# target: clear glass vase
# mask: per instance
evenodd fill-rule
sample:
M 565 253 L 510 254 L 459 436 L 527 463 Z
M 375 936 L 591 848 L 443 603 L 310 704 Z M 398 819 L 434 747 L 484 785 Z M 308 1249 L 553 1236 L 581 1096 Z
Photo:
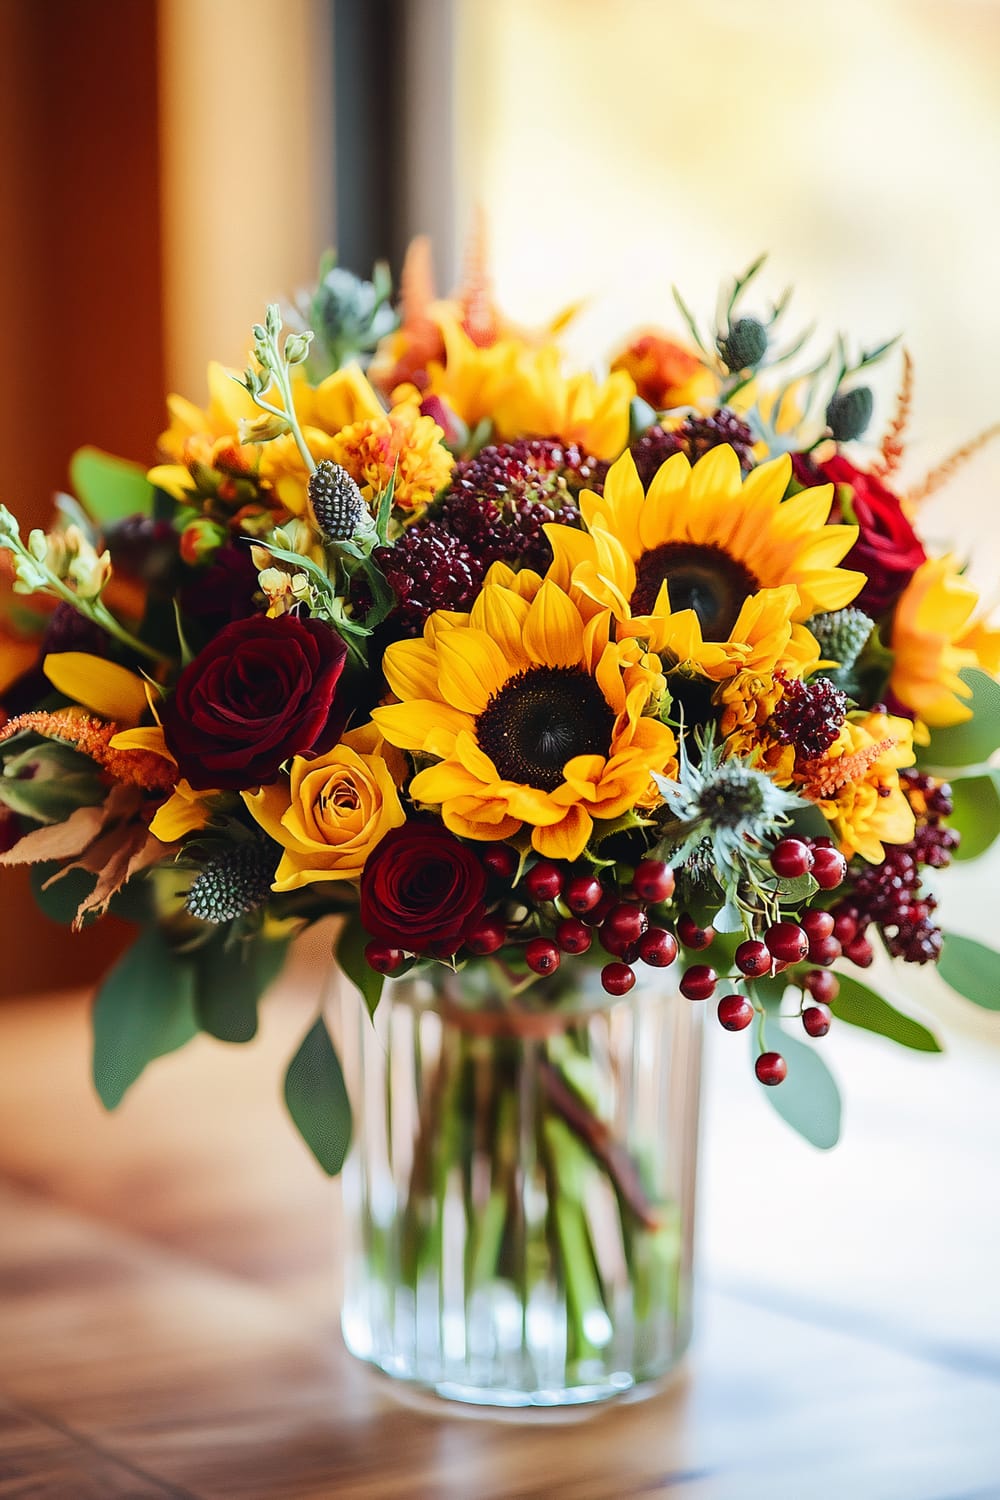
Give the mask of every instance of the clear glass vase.
M 503 983 L 501 966 L 483 960 L 447 980 L 409 977 L 387 984 L 373 1024 L 355 992 L 344 985 L 341 1037 L 346 1078 L 355 1113 L 355 1138 L 343 1175 L 345 1265 L 342 1329 L 349 1350 L 393 1376 L 452 1399 L 496 1406 L 558 1406 L 600 1401 L 666 1375 L 682 1355 L 690 1335 L 692 1245 L 703 1009 L 682 998 L 663 976 L 649 976 L 622 999 L 609 999 L 585 964 L 553 1005 L 542 984 L 519 996 Z

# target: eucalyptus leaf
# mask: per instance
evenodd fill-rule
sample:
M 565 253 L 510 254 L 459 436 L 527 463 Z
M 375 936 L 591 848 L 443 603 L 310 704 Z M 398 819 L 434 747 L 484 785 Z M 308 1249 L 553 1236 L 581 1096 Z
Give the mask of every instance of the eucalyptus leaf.
M 841 1122 L 841 1100 L 836 1082 L 820 1055 L 809 1045 L 782 1030 L 777 1047 L 786 1060 L 788 1071 L 784 1081 L 774 1087 L 761 1087 L 766 1100 L 781 1118 L 813 1146 L 825 1150 L 832 1148 L 839 1141 Z
M 951 933 L 945 933 L 941 957 L 938 963 L 938 973 L 956 992 L 980 1007 L 995 1011 L 1000 1010 L 1000 953 L 973 939 Z
M 227 944 L 225 933 L 220 932 L 194 954 L 196 1011 L 200 1028 L 221 1041 L 244 1044 L 255 1036 L 258 1028 L 258 1002 L 264 987 L 258 970 L 259 946 L 267 940 L 257 938 Z
M 154 492 L 143 467 L 122 459 L 91 446 L 78 449 L 70 461 L 69 472 L 74 492 L 89 514 L 97 521 L 105 525 L 123 520 L 136 514 L 151 514 Z
M 972 690 L 972 697 L 964 701 L 973 716 L 958 725 L 932 730 L 928 745 L 917 750 L 919 765 L 946 771 L 968 766 L 985 764 L 1000 745 L 1000 684 L 988 674 L 976 668 L 965 668 L 958 674 Z
M 361 925 L 359 917 L 353 912 L 345 921 L 337 940 L 334 957 L 348 980 L 360 991 L 370 1015 L 374 1016 L 384 985 L 384 976 L 375 972 L 368 964 L 364 956 L 364 949 L 369 939 Z
M 93 1013 L 93 1078 L 99 1097 L 107 1109 L 114 1109 L 150 1061 L 182 1046 L 198 1032 L 194 1006 L 194 972 L 191 964 L 175 955 L 157 927 L 143 929 L 136 941 L 111 970 L 98 990 Z
M 953 856 L 957 860 L 962 861 L 976 859 L 989 848 L 1000 833 L 1000 771 L 993 770 L 979 775 L 955 778 L 951 783 L 953 811 L 948 823 L 961 835 L 961 841 Z
M 920 1023 L 895 1009 L 889 1002 L 854 977 L 838 973 L 839 994 L 830 1007 L 836 1019 L 886 1037 L 901 1045 L 915 1050 L 933 1053 L 943 1051 L 942 1046 L 932 1032 Z
M 324 1021 L 321 1015 L 307 1034 L 288 1067 L 284 1088 L 285 1101 L 294 1123 L 325 1173 L 333 1177 L 341 1170 L 351 1139 L 351 1111 L 341 1066 Z

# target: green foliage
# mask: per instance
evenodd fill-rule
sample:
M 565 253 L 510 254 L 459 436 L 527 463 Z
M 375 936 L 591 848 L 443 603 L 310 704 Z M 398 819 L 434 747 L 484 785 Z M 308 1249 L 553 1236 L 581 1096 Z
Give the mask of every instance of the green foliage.
M 341 1067 L 324 1021 L 321 1015 L 308 1032 L 288 1067 L 284 1089 L 285 1102 L 294 1123 L 324 1172 L 334 1177 L 341 1169 L 351 1141 L 351 1110 Z
M 0 802 L 16 813 L 38 823 L 51 824 L 63 822 L 79 807 L 98 803 L 102 797 L 102 783 L 94 762 L 70 747 L 54 741 L 36 742 L 4 759 L 0 781 Z
M 71 870 L 46 889 L 44 884 L 63 867 L 59 861 L 35 863 L 30 868 L 30 883 L 35 901 L 46 917 L 62 926 L 71 926 L 80 905 L 92 891 L 96 881 L 96 876 L 84 870 L 78 869 Z
M 279 973 L 287 952 L 287 940 L 276 941 L 256 935 L 251 938 L 227 942 L 225 934 L 219 933 L 193 955 L 195 975 L 195 1009 L 200 1028 L 219 1040 L 235 1044 L 248 1042 L 256 1035 L 258 1024 L 258 1004 L 267 988 Z
M 364 957 L 364 949 L 369 939 L 361 925 L 359 917 L 354 913 L 347 917 L 337 941 L 334 956 L 344 974 L 361 993 L 369 1012 L 373 1017 L 382 993 L 385 978 L 371 969 Z
M 855 978 L 838 972 L 839 993 L 831 1008 L 834 1016 L 839 1020 L 860 1028 L 885 1036 L 903 1046 L 920 1051 L 935 1053 L 943 1050 L 940 1043 L 930 1030 L 912 1018 L 899 1012 L 887 1001 Z
M 103 525 L 122 520 L 136 514 L 151 514 L 154 491 L 142 466 L 124 460 L 92 446 L 86 446 L 77 450 L 70 462 L 70 477 L 73 490 L 91 517 Z
M 1000 744 L 1000 684 L 988 674 L 976 668 L 965 668 L 959 675 L 972 690 L 972 697 L 965 701 L 974 716 L 960 724 L 931 731 L 929 745 L 918 748 L 918 762 L 922 768 L 946 773 L 957 768 L 985 764 Z
M 949 823 L 961 834 L 961 842 L 953 857 L 960 861 L 977 858 L 989 848 L 1000 832 L 1000 770 L 992 770 L 979 775 L 956 778 L 951 782 L 954 807 Z
M 840 1135 L 841 1115 L 840 1094 L 835 1080 L 819 1054 L 808 1044 L 783 1031 L 775 1047 L 785 1058 L 788 1068 L 786 1080 L 774 1087 L 764 1087 L 762 1091 L 767 1101 L 780 1117 L 813 1146 L 826 1151 L 836 1145 Z
M 100 1099 L 107 1109 L 114 1109 L 150 1061 L 182 1046 L 198 1032 L 194 1003 L 194 971 L 191 964 L 177 957 L 157 927 L 144 928 L 137 940 L 107 975 L 96 997 L 93 1014 L 93 1080 Z
M 951 933 L 945 933 L 942 954 L 938 964 L 938 972 L 956 992 L 982 1008 L 995 1011 L 1000 1010 L 1000 953 L 973 939 Z

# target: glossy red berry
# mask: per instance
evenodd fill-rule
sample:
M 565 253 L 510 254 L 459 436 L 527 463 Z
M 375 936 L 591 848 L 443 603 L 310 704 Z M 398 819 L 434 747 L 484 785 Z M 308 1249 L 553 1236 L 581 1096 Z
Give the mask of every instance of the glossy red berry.
M 366 945 L 364 952 L 366 962 L 375 972 L 385 975 L 392 975 L 402 967 L 405 958 L 404 951 L 396 947 L 391 946 L 383 941 L 373 940 Z
M 564 952 L 575 955 L 582 954 L 588 951 L 592 943 L 592 930 L 575 918 L 568 918 L 560 922 L 555 929 L 556 942 Z
M 714 969 L 705 965 L 693 965 L 686 970 L 679 983 L 680 992 L 687 998 L 693 1000 L 707 1000 L 712 997 L 718 980 Z
M 609 911 L 602 926 L 626 942 L 636 942 L 648 928 L 648 918 L 643 908 L 632 902 L 620 902 Z
M 638 957 L 650 967 L 662 968 L 669 966 L 677 958 L 678 946 L 676 939 L 672 933 L 663 928 L 651 927 L 638 940 Z
M 842 853 L 835 848 L 823 846 L 814 849 L 812 874 L 821 888 L 825 890 L 835 889 L 845 880 L 847 872 L 847 863 Z
M 858 936 L 849 943 L 843 946 L 843 955 L 857 966 L 864 968 L 870 967 L 874 960 L 874 950 L 869 940 L 863 936 Z
M 554 942 L 546 938 L 539 937 L 532 940 L 527 944 L 525 951 L 525 960 L 528 965 L 536 974 L 543 975 L 549 974 L 558 969 L 561 959 L 559 950 Z
M 629 965 L 619 962 L 607 964 L 601 971 L 601 982 L 606 992 L 614 996 L 621 996 L 629 992 L 635 984 L 635 973 Z
M 772 956 L 765 943 L 758 940 L 747 940 L 738 945 L 735 951 L 734 960 L 737 967 L 746 977 L 757 978 L 770 973 L 772 962 Z
M 542 860 L 535 864 L 527 873 L 524 879 L 524 884 L 532 899 L 537 902 L 546 902 L 553 901 L 559 897 L 563 890 L 564 876 L 562 869 L 552 861 Z
M 800 924 L 807 934 L 811 943 L 833 935 L 835 926 L 834 918 L 830 912 L 818 909 L 808 909 L 803 914 L 800 920 Z
M 815 1038 L 825 1037 L 830 1028 L 830 1018 L 829 1013 L 825 1008 L 818 1006 L 809 1006 L 802 1012 L 802 1020 L 803 1026 L 809 1036 Z
M 843 949 L 841 944 L 835 936 L 811 940 L 807 957 L 810 962 L 824 967 L 828 966 L 841 956 Z
M 753 1020 L 754 1009 L 751 1003 L 743 997 L 738 995 L 724 996 L 719 1002 L 718 1009 L 718 1018 L 722 1026 L 729 1031 L 737 1031 L 745 1029 Z
M 855 916 L 849 912 L 839 912 L 834 919 L 834 935 L 840 943 L 846 946 L 858 935 L 858 922 Z
M 611 909 L 618 904 L 618 900 L 613 892 L 603 892 L 601 898 L 593 908 L 582 914 L 578 913 L 589 926 L 600 926 Z
M 764 1085 L 773 1086 L 780 1084 L 787 1077 L 787 1065 L 784 1058 L 777 1052 L 766 1052 L 757 1057 L 755 1064 L 755 1071 L 757 1079 Z
M 563 901 L 576 916 L 582 916 L 592 911 L 601 901 L 605 893 L 599 880 L 591 875 L 573 876 L 567 883 L 563 892 Z
M 467 948 L 475 955 L 484 956 L 494 953 L 502 947 L 506 939 L 506 925 L 498 915 L 484 916 L 465 939 Z
M 836 976 L 828 971 L 821 969 L 807 972 L 804 980 L 805 986 L 812 998 L 820 1004 L 829 1005 L 837 996 L 839 992 L 839 982 Z
M 684 946 L 690 949 L 701 950 L 710 946 L 715 936 L 715 930 L 711 926 L 704 928 L 700 927 L 688 913 L 683 913 L 678 920 L 676 926 L 677 937 Z
M 599 942 L 606 952 L 629 963 L 633 962 L 638 956 L 638 941 L 623 935 L 605 921 L 597 931 Z
M 783 878 L 793 879 L 809 873 L 813 866 L 814 858 L 812 850 L 801 840 L 789 837 L 778 841 L 770 856 L 770 864 L 775 873 Z
M 784 921 L 775 922 L 766 932 L 764 940 L 768 949 L 774 958 L 790 964 L 801 961 L 807 956 L 809 949 L 809 939 L 804 930 L 795 923 Z
M 632 882 L 632 889 L 641 900 L 654 904 L 666 901 L 672 896 L 675 886 L 673 870 L 662 861 L 652 860 L 643 860 L 637 865 Z
M 481 857 L 484 865 L 491 875 L 505 881 L 511 880 L 518 867 L 518 857 L 515 851 L 508 845 L 501 843 L 492 843 L 486 845 L 482 851 Z

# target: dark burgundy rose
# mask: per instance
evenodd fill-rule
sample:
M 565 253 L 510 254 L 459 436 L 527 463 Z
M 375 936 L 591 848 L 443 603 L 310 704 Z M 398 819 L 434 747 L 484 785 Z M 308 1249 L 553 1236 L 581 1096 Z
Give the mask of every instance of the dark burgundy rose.
M 390 831 L 376 847 L 366 863 L 361 879 L 360 906 L 362 925 L 372 938 L 380 938 L 410 952 L 449 955 L 459 950 L 467 933 L 483 914 L 487 874 L 473 850 L 437 824 L 409 823 Z
M 184 669 L 163 714 L 166 742 L 182 773 L 195 789 L 245 789 L 274 781 L 281 763 L 293 754 L 322 753 L 338 739 L 346 717 L 334 701 L 347 650 L 343 639 L 324 622 L 287 615 L 274 619 L 259 616 L 231 623 Z
M 850 510 L 859 527 L 858 541 L 844 559 L 842 566 L 864 572 L 869 581 L 852 604 L 876 618 L 886 613 L 896 603 L 916 569 L 926 560 L 926 554 L 902 508 L 899 498 L 876 477 L 858 469 L 846 458 L 839 454 L 823 463 L 815 464 L 798 454 L 793 462 L 795 474 L 800 483 L 813 484 L 829 482 L 851 487 Z M 836 499 L 830 520 L 849 520 Z
M 247 618 L 255 613 L 254 595 L 258 588 L 258 575 L 249 546 L 227 544 L 219 549 L 208 567 L 202 569 L 181 588 L 179 597 L 183 616 L 194 620 L 205 635 L 213 634 L 232 621 Z

